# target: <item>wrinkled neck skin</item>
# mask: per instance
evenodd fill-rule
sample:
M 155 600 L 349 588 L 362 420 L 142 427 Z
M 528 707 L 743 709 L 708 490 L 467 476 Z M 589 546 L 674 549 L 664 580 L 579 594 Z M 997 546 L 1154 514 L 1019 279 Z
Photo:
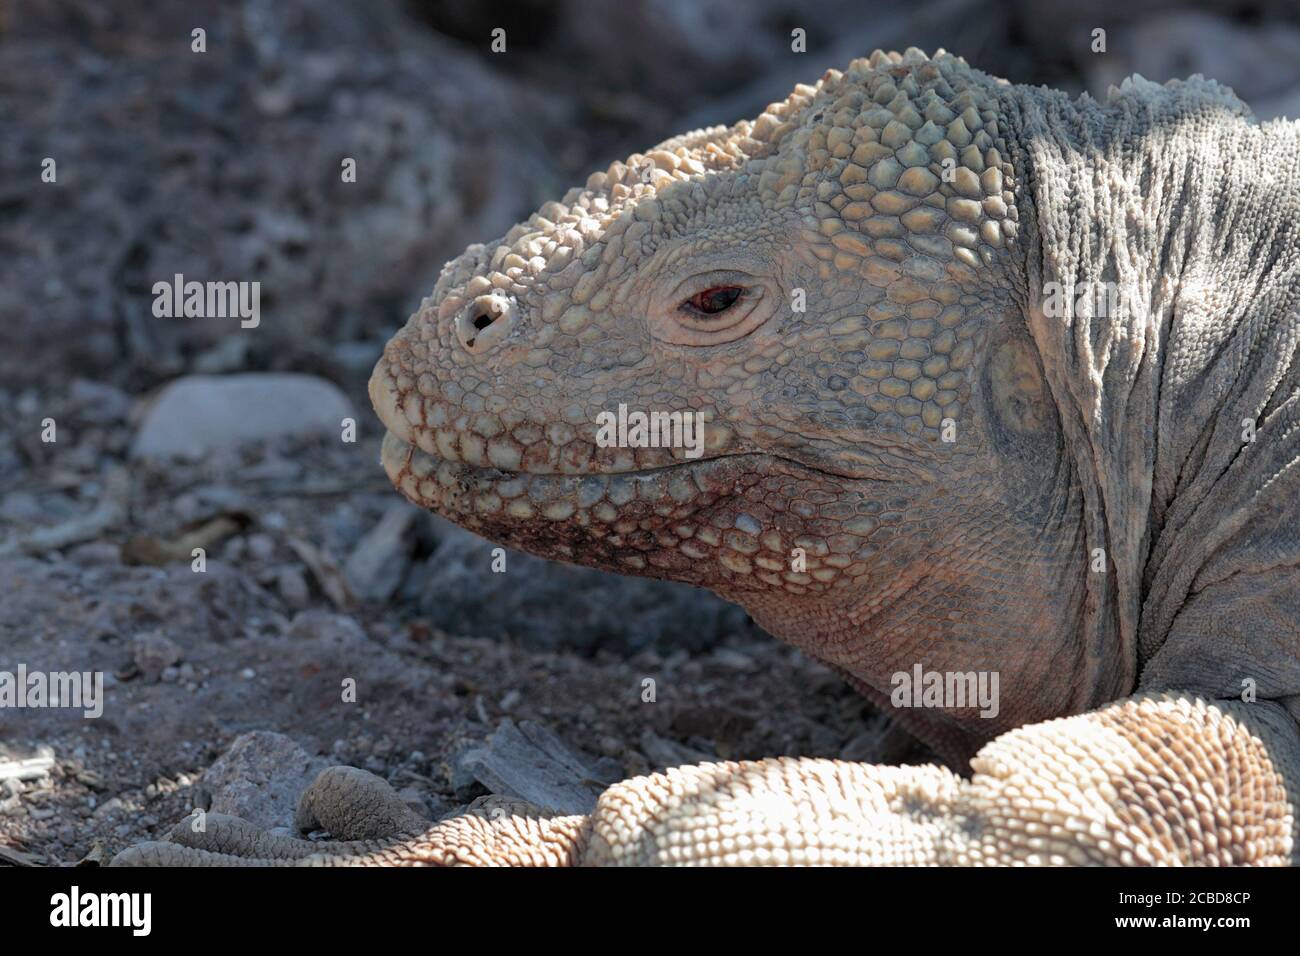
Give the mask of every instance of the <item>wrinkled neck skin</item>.
M 1241 428 L 1283 397 L 1294 342 L 1280 330 L 1294 325 L 1297 283 L 1295 196 L 1300 188 L 1300 124 L 1252 125 L 1247 108 L 1226 89 L 1198 79 L 1163 87 L 1138 79 L 1113 92 L 1106 104 L 1042 89 L 1006 87 L 1001 94 L 1022 189 L 1025 313 L 1060 419 L 1084 502 L 1085 548 L 1106 551 L 1106 573 L 1086 575 L 1086 610 L 1080 640 L 1091 657 L 1102 656 L 1091 677 L 1112 695 L 1132 691 L 1146 662 L 1159 650 L 1189 592 L 1202 552 L 1188 516 L 1209 503 L 1242 445 Z M 1049 283 L 1075 301 L 1066 315 L 1048 314 Z M 1112 297 L 1084 294 L 1099 287 L 1115 291 Z

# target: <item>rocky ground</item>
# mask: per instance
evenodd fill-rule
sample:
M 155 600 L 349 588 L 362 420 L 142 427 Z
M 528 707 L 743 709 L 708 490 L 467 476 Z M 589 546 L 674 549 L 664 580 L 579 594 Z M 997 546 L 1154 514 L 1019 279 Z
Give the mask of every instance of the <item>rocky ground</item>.
M 754 114 L 793 85 L 875 47 L 946 46 L 996 75 L 1097 93 L 1133 70 L 1158 80 L 1200 72 L 1230 83 L 1264 116 L 1300 113 L 1300 26 L 1282 3 L 1217 0 L 1192 11 L 1178 2 L 940 0 L 820 3 L 789 0 L 449 2 L 161 2 L 145 18 L 129 3 L 95 0 L 22 0 L 0 17 L 0 430 L 0 670 L 102 672 L 103 714 L 90 720 L 73 708 L 0 708 L 0 863 L 55 865 L 102 861 L 127 844 L 158 835 L 195 805 L 243 815 L 271 827 L 287 827 L 296 795 L 320 767 L 341 761 L 380 773 L 431 819 L 489 791 L 580 811 L 605 781 L 686 761 L 796 754 L 894 762 L 928 757 L 826 670 L 758 631 L 739 610 L 691 588 L 601 574 L 509 553 L 499 573 L 489 544 L 411 508 L 390 488 L 377 463 L 379 435 L 363 386 L 381 346 L 427 292 L 443 261 L 473 241 L 491 238 L 597 166 L 685 129 Z M 178 272 L 197 279 L 258 279 L 263 288 L 261 325 L 153 317 L 151 285 Z M 790 53 L 791 29 L 807 30 L 808 53 Z M 507 53 L 491 54 L 488 34 L 506 28 Z M 357 160 L 357 182 L 340 182 L 343 158 Z M 192 28 L 207 30 L 207 52 L 191 52 Z M 40 181 L 44 159 L 57 160 L 57 183 Z M 1107 53 L 1090 49 L 1096 27 L 1107 28 Z
M 297 791 L 328 763 L 354 763 L 388 778 L 421 811 L 433 817 L 492 789 L 578 809 L 591 800 L 592 784 L 685 761 L 789 753 L 871 756 L 910 748 L 829 672 L 758 632 L 738 610 L 694 589 L 620 578 L 507 553 L 505 571 L 493 573 L 491 545 L 422 513 L 397 497 L 376 465 L 378 428 L 366 422 L 356 444 L 318 432 L 233 446 L 250 422 L 221 418 L 210 404 L 168 407 L 132 417 L 136 405 L 123 393 L 82 384 L 68 390 L 92 401 L 51 404 L 59 441 L 6 450 L 40 460 L 6 494 L 0 513 L 8 531 L 0 561 L 6 596 L 0 604 L 5 670 L 103 672 L 102 717 L 67 708 L 0 709 L 0 857 L 52 864 L 99 858 L 164 830 L 194 805 L 243 814 L 271 826 L 287 825 Z M 192 462 L 132 458 L 132 449 L 162 447 L 150 424 L 189 416 L 210 445 Z M 281 407 L 294 408 L 299 379 L 267 374 L 259 382 Z M 654 680 L 654 701 L 644 701 L 645 680 Z M 203 571 L 194 569 L 195 548 L 205 555 Z M 183 400 L 212 401 L 201 389 Z

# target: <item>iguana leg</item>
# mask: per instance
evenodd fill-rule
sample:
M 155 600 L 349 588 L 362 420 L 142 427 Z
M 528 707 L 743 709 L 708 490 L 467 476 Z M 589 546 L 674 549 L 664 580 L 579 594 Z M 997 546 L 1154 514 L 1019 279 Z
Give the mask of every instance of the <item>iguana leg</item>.
M 114 866 L 155 866 L 508 865 L 570 865 L 587 825 L 585 816 L 559 816 L 521 800 L 493 796 L 477 799 L 460 815 L 432 825 L 408 808 L 385 781 L 365 771 L 338 765 L 322 772 L 300 799 L 294 820 L 298 830 L 326 829 L 341 841 L 321 842 L 273 834 L 240 818 L 217 813 L 191 814 L 174 826 L 164 842 L 148 842 L 125 850 L 112 861 Z
M 923 864 L 949 865 L 1219 863 L 1289 863 L 1296 848 L 1296 786 L 1300 771 L 1300 737 L 1291 718 L 1276 705 L 1207 703 L 1195 698 L 1158 695 L 1126 699 L 1091 713 L 1016 729 L 987 744 L 972 761 L 974 776 L 968 781 L 935 767 L 879 767 L 818 760 L 785 760 L 699 768 L 619 785 L 604 796 L 595 826 L 592 850 L 625 862 Z
M 789 758 L 692 766 L 626 781 L 606 790 L 591 817 L 549 817 L 541 812 L 504 807 L 473 812 L 354 853 L 348 843 L 296 862 L 356 863 L 667 864 L 1013 865 L 1018 864 L 1287 864 L 1296 849 L 1296 789 L 1300 774 L 1300 737 L 1291 718 L 1275 704 L 1210 703 L 1189 696 L 1145 695 L 1114 703 L 1095 712 L 1017 729 L 986 745 L 975 757 L 970 781 L 935 766 L 884 767 L 838 761 Z M 366 793 L 367 807 L 338 808 L 346 820 L 372 816 L 373 790 Z M 235 853 L 261 853 L 264 845 L 246 835 Z M 222 862 L 182 858 L 188 848 L 170 862 Z M 153 859 L 119 857 L 119 862 L 161 862 Z

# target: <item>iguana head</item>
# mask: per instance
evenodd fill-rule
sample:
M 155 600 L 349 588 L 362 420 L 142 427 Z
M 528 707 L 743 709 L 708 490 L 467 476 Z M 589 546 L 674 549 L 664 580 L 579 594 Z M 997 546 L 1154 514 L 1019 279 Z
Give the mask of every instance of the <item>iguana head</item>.
M 1017 629 L 1061 630 L 1077 604 L 1074 540 L 1056 529 L 1078 526 L 1077 498 L 1061 460 L 1059 426 L 1023 324 L 1006 321 L 1018 308 L 1017 181 L 1000 126 L 995 82 L 954 57 L 907 52 L 861 59 L 776 103 L 755 121 L 690 133 L 599 172 L 489 245 L 474 245 L 445 268 L 432 294 L 389 345 L 371 380 L 371 398 L 388 431 L 382 460 L 406 497 L 496 541 L 560 560 L 704 585 L 744 605 L 763 625 L 878 688 L 880 672 L 938 660 L 942 648 L 965 644 L 964 667 L 1071 671 L 1077 662 L 1047 656 L 1012 665 L 986 635 Z M 622 406 L 629 412 L 692 412 L 705 418 L 703 452 L 684 447 L 601 447 L 601 425 Z

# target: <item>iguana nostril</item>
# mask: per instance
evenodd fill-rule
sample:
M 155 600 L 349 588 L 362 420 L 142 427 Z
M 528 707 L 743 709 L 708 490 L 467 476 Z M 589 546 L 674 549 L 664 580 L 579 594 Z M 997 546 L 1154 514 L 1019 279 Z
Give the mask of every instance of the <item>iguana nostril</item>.
M 516 311 L 513 299 L 498 292 L 478 296 L 461 311 L 455 322 L 455 331 L 458 339 L 467 351 L 481 353 L 505 337 L 513 326 Z

